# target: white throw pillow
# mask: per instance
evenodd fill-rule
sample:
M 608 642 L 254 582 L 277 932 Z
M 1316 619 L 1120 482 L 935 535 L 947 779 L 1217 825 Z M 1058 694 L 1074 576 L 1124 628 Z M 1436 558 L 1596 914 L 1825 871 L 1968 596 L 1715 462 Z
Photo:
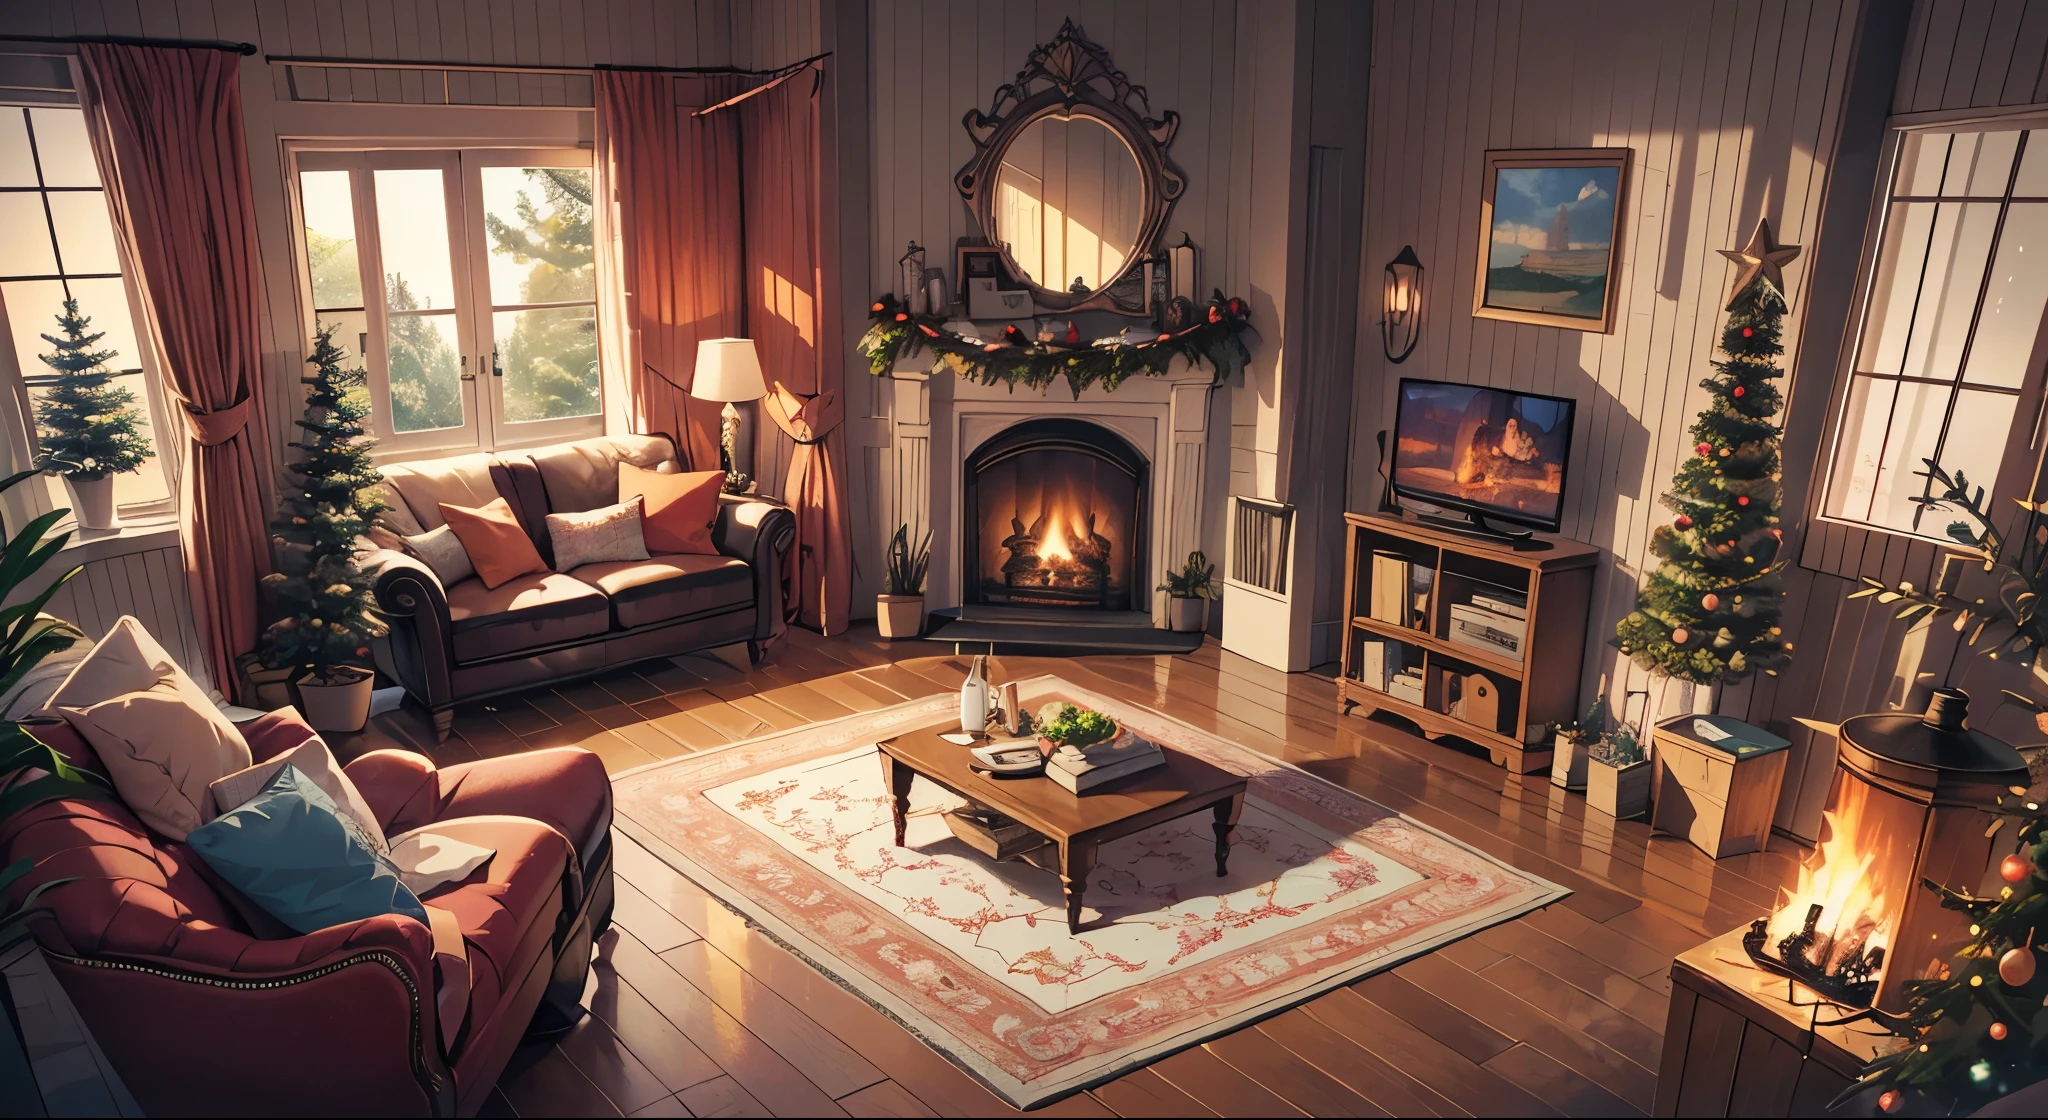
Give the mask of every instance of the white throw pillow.
M 69 647 L 46 657 L 32 668 L 6 693 L 0 696 L 0 718 L 10 722 L 27 718 L 44 707 L 75 668 L 91 651 L 93 644 L 89 639 L 80 638 Z M 53 616 L 41 613 L 30 627 L 35 628 L 56 620 Z
M 403 883 L 419 898 L 441 886 L 464 879 L 495 855 L 495 849 L 472 844 L 434 832 L 437 825 L 430 825 L 394 837 L 388 851 L 388 859 L 397 870 Z
M 50 700 L 50 710 L 66 719 L 92 745 L 122 801 L 149 827 L 176 841 L 217 815 L 209 787 L 217 779 L 250 766 L 253 760 L 245 740 L 224 714 L 132 616 L 124 616 L 76 667 Z
M 546 520 L 555 556 L 554 570 L 565 573 L 588 563 L 647 560 L 650 556 L 645 546 L 642 525 L 643 498 L 636 496 L 630 500 L 580 513 L 548 514 Z
M 227 813 L 261 794 L 285 765 L 293 765 L 334 801 L 344 827 L 358 833 L 364 845 L 380 855 L 388 854 L 390 847 L 379 823 L 366 801 L 335 759 L 329 747 L 316 735 L 294 749 L 215 780 L 209 786 L 216 814 Z
M 463 545 L 450 526 L 443 524 L 435 529 L 418 535 L 403 538 L 412 554 L 428 566 L 441 582 L 444 588 L 474 575 L 475 569 Z

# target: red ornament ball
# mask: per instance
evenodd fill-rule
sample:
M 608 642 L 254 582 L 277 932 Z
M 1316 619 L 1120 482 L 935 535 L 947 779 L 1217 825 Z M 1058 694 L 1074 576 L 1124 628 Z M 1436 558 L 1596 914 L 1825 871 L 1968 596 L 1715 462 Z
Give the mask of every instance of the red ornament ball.
M 1741 332 L 1742 337 L 1748 338 L 1752 336 L 1753 332 L 1752 328 L 1744 327 Z
M 1748 506 L 1750 499 L 1746 496 L 1738 496 L 1736 499 L 1738 506 Z
M 2018 884 L 2031 875 L 2034 869 L 2032 862 L 2024 855 L 2016 853 L 2005 857 L 2000 864 L 2000 875 L 2007 883 Z
M 1744 387 L 1736 386 L 1731 395 L 1738 398 L 1745 396 L 1746 391 Z
M 2026 986 L 2035 976 L 2037 964 L 2033 950 L 2027 946 L 2019 946 L 2010 950 L 2001 957 L 1998 964 L 1998 972 L 2001 980 L 2008 985 L 2017 988 Z
M 1692 520 L 1689 516 L 1681 515 L 1675 519 L 1674 524 L 1679 529 L 1687 529 L 1693 524 Z
M 1718 609 L 1720 602 L 1719 598 L 1716 594 L 1708 593 L 1702 597 L 1701 602 L 1703 609 L 1710 611 Z
M 1671 634 L 1671 640 L 1676 645 L 1682 646 L 1688 643 L 1690 639 L 1690 632 L 1685 628 L 1681 627 L 1673 630 Z
M 1993 1040 L 2000 1041 L 2004 1040 L 2008 1036 L 2009 1031 L 2005 1024 L 2001 1022 L 1994 1022 L 1989 1028 L 1988 1033 Z
M 1712 449 L 1710 444 L 1701 441 L 1696 447 L 1696 452 L 1700 455 L 1704 456 L 1710 454 Z
M 1899 1106 L 1901 1099 L 1901 1094 L 1896 1090 L 1890 1090 L 1880 1095 L 1878 1102 L 1881 1110 L 1888 1113 L 1896 1110 Z

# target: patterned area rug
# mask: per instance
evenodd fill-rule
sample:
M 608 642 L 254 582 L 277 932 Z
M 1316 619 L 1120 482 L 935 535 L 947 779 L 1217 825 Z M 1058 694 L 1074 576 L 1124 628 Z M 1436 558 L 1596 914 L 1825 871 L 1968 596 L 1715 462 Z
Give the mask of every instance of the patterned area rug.
M 1208 812 L 1197 814 L 1103 845 L 1087 892 L 1082 933 L 1069 935 L 1058 877 L 1019 862 L 996 864 L 955 838 L 940 815 L 961 799 L 921 779 L 914 786 L 906 848 L 894 846 L 890 803 L 874 743 L 957 715 L 957 695 L 940 695 L 642 767 L 614 779 L 619 827 L 681 872 L 1022 1108 L 1041 1104 L 1556 900 L 1569 893 L 1328 782 L 1148 709 L 1041 676 L 1021 685 L 1027 704 L 1058 695 L 1109 713 L 1139 734 L 1250 778 L 1247 802 L 1234 838 L 1228 878 L 1216 878 Z

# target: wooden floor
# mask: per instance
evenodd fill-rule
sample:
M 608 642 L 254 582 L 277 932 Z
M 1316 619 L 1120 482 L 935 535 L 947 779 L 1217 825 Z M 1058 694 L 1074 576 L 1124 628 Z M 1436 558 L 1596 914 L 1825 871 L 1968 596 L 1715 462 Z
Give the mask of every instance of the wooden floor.
M 1141 1116 L 1638 1115 L 1651 1109 L 1673 955 L 1766 912 L 1803 850 L 1775 838 L 1770 851 L 1714 862 L 1682 840 L 1651 839 L 1645 824 L 1608 822 L 1540 777 L 1514 778 L 1477 755 L 1425 741 L 1397 725 L 1338 715 L 1329 679 L 1278 673 L 1210 644 L 1184 657 L 995 658 L 997 680 L 1054 671 L 1084 686 L 1159 709 L 1335 781 L 1517 866 L 1572 888 L 1570 898 L 1038 1110 L 1045 1115 Z M 485 1110 L 502 1116 L 987 1115 L 1014 1111 L 899 1026 L 790 955 L 621 835 L 616 929 L 602 942 L 586 1004 L 593 1014 L 559 1043 L 519 1053 Z M 883 643 L 868 627 L 831 640 L 795 630 L 758 670 L 707 654 L 646 663 L 631 671 L 460 711 L 454 738 L 430 750 L 444 764 L 569 743 L 595 750 L 615 770 L 958 687 L 967 663 L 927 643 Z M 338 750 L 421 743 L 421 723 L 400 713 Z

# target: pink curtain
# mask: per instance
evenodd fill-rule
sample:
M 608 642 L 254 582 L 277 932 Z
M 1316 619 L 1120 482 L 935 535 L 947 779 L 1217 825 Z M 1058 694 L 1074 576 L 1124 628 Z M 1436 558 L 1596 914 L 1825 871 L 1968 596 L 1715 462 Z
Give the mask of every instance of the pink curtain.
M 793 562 L 785 566 L 785 599 L 791 620 L 829 634 L 845 629 L 850 619 L 851 541 L 844 493 L 845 457 L 843 436 L 834 436 L 843 421 L 842 364 L 836 351 L 819 345 L 824 297 L 819 249 L 819 96 L 822 73 L 812 67 L 762 90 L 734 107 L 740 117 L 744 176 L 746 292 L 749 330 L 772 388 L 762 410 L 794 444 L 781 495 L 798 516 Z
M 169 396 L 178 403 L 186 435 L 181 505 L 182 551 L 193 605 L 214 683 L 230 696 L 240 687 L 235 658 L 255 648 L 259 632 L 257 581 L 271 570 L 265 489 L 258 473 L 270 447 L 262 399 L 259 272 L 255 221 L 239 91 L 239 55 L 218 50 L 87 44 L 80 47 L 85 81 L 81 96 L 120 246 L 143 293 L 145 319 Z
M 595 75 L 596 128 L 595 139 L 599 352 L 606 383 L 627 387 L 630 430 L 672 435 L 691 470 L 718 467 L 718 405 L 689 398 L 698 340 L 741 334 L 741 216 L 738 118 L 725 112 L 694 118 L 694 109 L 720 101 L 745 87 L 746 78 L 734 75 L 686 75 L 600 70 Z

